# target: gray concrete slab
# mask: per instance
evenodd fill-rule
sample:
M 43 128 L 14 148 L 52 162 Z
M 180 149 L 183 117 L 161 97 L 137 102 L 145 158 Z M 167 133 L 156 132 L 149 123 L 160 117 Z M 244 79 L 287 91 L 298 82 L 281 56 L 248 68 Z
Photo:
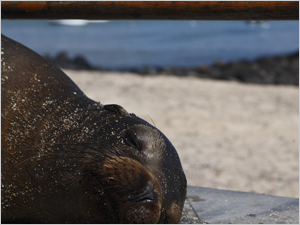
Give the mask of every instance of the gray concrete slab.
M 299 198 L 290 198 L 243 192 L 223 190 L 199 187 L 193 187 L 189 186 L 181 223 L 212 223 L 216 224 L 221 223 L 242 223 L 253 224 L 265 223 L 269 224 L 282 223 L 288 223 L 299 224 Z

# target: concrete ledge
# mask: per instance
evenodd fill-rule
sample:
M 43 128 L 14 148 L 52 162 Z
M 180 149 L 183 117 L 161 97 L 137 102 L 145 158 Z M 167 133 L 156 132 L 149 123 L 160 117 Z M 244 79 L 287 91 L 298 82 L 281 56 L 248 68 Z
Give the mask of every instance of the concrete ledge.
M 182 219 L 179 223 L 212 223 L 217 224 L 221 223 L 248 224 L 253 224 L 265 223 L 269 224 L 286 223 L 299 224 L 299 198 L 292 198 L 282 197 L 260 194 L 222 190 L 199 187 L 194 187 L 188 186 L 187 199 L 185 203 Z

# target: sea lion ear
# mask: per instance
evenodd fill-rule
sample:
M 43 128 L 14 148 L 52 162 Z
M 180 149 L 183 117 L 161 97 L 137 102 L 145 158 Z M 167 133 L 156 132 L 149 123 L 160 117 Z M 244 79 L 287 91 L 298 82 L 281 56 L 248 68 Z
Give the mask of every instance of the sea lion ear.
M 104 105 L 104 109 L 108 110 L 109 111 L 115 113 L 120 116 L 127 116 L 128 114 L 128 113 L 124 108 L 120 106 L 115 104 L 110 104 L 112 105 Z

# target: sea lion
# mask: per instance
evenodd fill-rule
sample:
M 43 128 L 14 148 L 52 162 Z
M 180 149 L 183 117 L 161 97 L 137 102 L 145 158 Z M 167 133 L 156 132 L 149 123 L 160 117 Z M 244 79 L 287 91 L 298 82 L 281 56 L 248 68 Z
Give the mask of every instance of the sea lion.
M 2 35 L 1 44 L 1 107 L 1 134 L 2 222 L 7 223 L 179 223 L 186 194 L 186 178 L 176 151 L 170 142 L 159 130 L 135 115 L 129 113 L 120 105 L 103 105 L 88 98 L 71 79 L 58 68 L 49 63 L 36 53 L 24 46 Z

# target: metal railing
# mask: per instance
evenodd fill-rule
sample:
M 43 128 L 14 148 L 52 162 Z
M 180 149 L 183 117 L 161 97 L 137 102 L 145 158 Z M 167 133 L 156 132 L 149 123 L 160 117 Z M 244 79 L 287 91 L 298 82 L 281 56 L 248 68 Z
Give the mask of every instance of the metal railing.
M 17 2 L 11 1 L 1 1 L 1 19 L 71 19 L 108 20 L 120 20 L 118 19 L 129 20 L 299 20 L 299 1 L 206 1 L 192 2 L 188 1 L 178 1 L 174 2 L 168 1 L 122 1 L 118 2 L 108 1 L 64 1 L 60 2 L 44 1 L 22 1 Z

